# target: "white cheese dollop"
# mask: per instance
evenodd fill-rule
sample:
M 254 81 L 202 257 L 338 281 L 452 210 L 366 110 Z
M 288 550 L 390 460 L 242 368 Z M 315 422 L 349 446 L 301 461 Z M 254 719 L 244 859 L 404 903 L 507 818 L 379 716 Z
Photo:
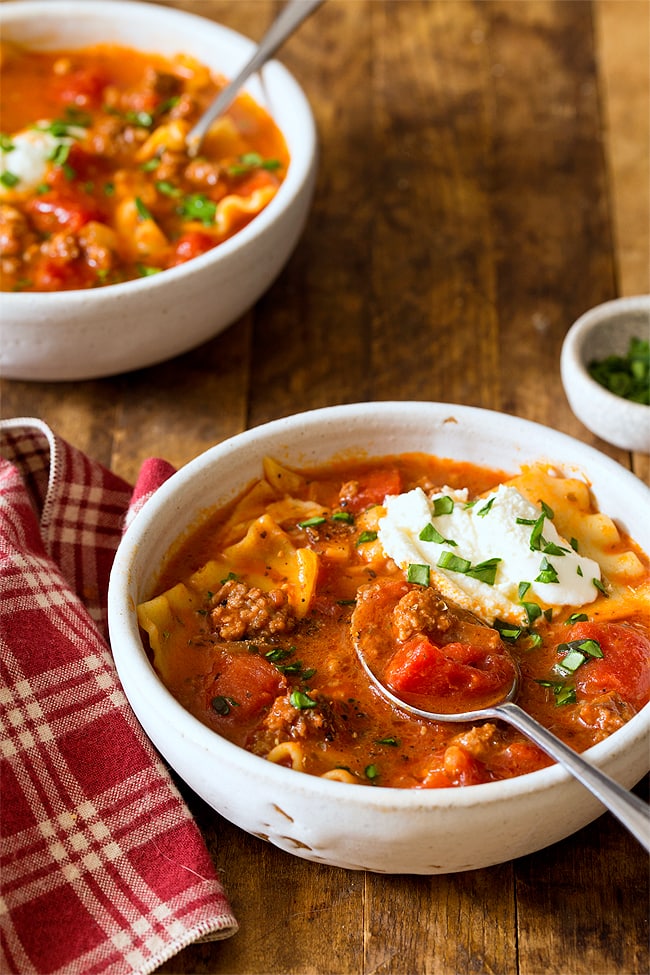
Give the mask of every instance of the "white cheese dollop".
M 599 593 L 594 581 L 602 579 L 600 567 L 594 560 L 578 555 L 567 541 L 559 535 L 550 518 L 545 516 L 542 508 L 532 504 L 511 486 L 500 485 L 496 490 L 472 504 L 467 505 L 467 492 L 446 489 L 429 498 L 419 487 L 402 495 L 387 497 L 383 503 L 387 513 L 379 522 L 378 537 L 385 553 L 406 572 L 410 563 L 430 566 L 430 580 L 444 596 L 488 622 L 498 619 L 519 624 L 526 623 L 528 616 L 521 602 L 536 602 L 547 607 L 568 605 L 579 606 L 592 602 Z M 499 559 L 493 585 L 465 573 L 439 567 L 437 562 L 445 551 L 476 565 L 494 558 Z M 453 510 L 446 514 L 434 515 L 434 500 L 447 496 L 453 500 Z M 430 523 L 442 537 L 443 541 L 423 541 L 419 534 Z M 542 517 L 540 549 L 530 547 L 534 525 Z M 537 581 L 545 568 L 556 581 Z M 520 583 L 529 583 L 528 590 L 520 597 Z
M 44 182 L 50 162 L 60 146 L 67 146 L 84 137 L 86 131 L 78 126 L 65 126 L 61 134 L 55 134 L 51 131 L 52 123 L 45 120 L 39 122 L 34 126 L 19 132 L 6 141 L 6 145 L 0 148 L 0 199 L 29 194 Z

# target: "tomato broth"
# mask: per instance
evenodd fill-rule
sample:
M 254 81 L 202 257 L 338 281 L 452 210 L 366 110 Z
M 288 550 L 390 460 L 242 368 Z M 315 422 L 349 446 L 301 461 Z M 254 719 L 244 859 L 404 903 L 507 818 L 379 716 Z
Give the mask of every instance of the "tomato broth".
M 493 721 L 451 726 L 413 717 L 383 698 L 362 669 L 353 644 L 359 633 L 379 641 L 388 654 L 395 686 L 407 691 L 435 687 L 438 694 L 461 694 L 464 705 L 480 704 L 486 677 L 506 647 L 521 671 L 520 705 L 579 752 L 623 726 L 650 698 L 650 571 L 647 556 L 605 516 L 596 511 L 585 484 L 535 466 L 515 475 L 417 453 L 335 465 L 312 471 L 291 470 L 267 457 L 263 476 L 232 504 L 214 512 L 187 538 L 165 566 L 155 596 L 138 608 L 140 624 L 147 635 L 154 664 L 164 683 L 185 708 L 216 732 L 249 751 L 308 774 L 367 785 L 412 788 L 461 786 L 512 777 L 550 764 L 550 759 L 514 729 Z M 540 604 L 525 625 L 475 619 L 462 623 L 430 586 L 410 581 L 404 568 L 386 556 L 378 536 L 387 497 L 421 487 L 427 496 L 440 489 L 467 488 L 468 505 L 506 482 L 536 503 L 544 501 L 544 516 L 569 532 L 572 544 L 598 557 L 603 573 L 593 600 L 584 606 Z
M 1 288 L 6 291 L 52 291 L 93 288 L 156 274 L 201 255 L 236 234 L 269 204 L 286 175 L 290 157 L 283 136 L 267 112 L 246 93 L 240 94 L 227 112 L 212 126 L 196 159 L 189 158 L 185 141 L 190 129 L 226 82 L 188 55 L 170 58 L 113 45 L 54 52 L 33 51 L 4 42 L 2 46 L 0 101 L 0 194 Z

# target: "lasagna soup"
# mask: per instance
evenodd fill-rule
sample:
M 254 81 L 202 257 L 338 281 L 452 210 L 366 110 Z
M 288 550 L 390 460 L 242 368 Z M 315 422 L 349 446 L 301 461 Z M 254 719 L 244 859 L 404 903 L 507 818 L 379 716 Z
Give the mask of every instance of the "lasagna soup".
M 29 50 L 4 42 L 1 49 L 0 222 L 0 259 L 2 291 L 52 291 L 93 288 L 158 273 L 208 251 L 237 232 L 267 206 L 284 179 L 289 161 L 285 140 L 269 115 L 244 92 L 208 132 L 197 158 L 187 156 L 186 135 L 226 81 L 195 60 L 183 55 L 172 59 L 111 45 L 69 51 L 47 52 Z
M 516 476 L 428 455 L 410 454 L 334 464 L 315 470 L 293 470 L 267 457 L 262 477 L 229 506 L 212 512 L 177 548 L 165 565 L 156 594 L 137 609 L 158 676 L 182 705 L 212 730 L 259 756 L 309 774 L 351 783 L 400 788 L 438 788 L 482 783 L 519 775 L 551 763 L 549 758 L 513 728 L 491 720 L 452 726 L 414 717 L 384 698 L 367 676 L 356 655 L 355 644 L 381 656 L 384 676 L 400 698 L 420 695 L 467 710 L 482 703 L 492 687 L 513 673 L 503 663 L 513 657 L 521 673 L 520 705 L 579 752 L 619 729 L 650 699 L 650 568 L 646 555 L 594 506 L 587 483 L 545 466 L 524 467 Z

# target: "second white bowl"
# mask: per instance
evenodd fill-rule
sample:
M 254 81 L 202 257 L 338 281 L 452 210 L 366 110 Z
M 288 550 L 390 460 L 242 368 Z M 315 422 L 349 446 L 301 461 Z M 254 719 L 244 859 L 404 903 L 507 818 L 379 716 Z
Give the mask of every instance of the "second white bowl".
M 288 260 L 303 229 L 313 193 L 316 168 L 316 129 L 307 98 L 291 74 L 277 61 L 271 61 L 245 88 L 271 115 L 284 135 L 291 158 L 287 177 L 267 207 L 239 233 L 202 256 L 160 274 L 90 290 L 44 293 L 2 293 L 2 341 L 0 351 L 0 374 L 9 379 L 38 380 L 80 380 L 115 374 L 163 361 L 203 343 L 239 318 L 269 287 Z M 34 48 L 54 50 L 112 43 L 168 56 L 187 53 L 226 77 L 234 76 L 255 48 L 253 42 L 229 29 L 204 18 L 156 4 L 105 0 L 25 0 L 0 4 L 0 23 L 3 37 Z

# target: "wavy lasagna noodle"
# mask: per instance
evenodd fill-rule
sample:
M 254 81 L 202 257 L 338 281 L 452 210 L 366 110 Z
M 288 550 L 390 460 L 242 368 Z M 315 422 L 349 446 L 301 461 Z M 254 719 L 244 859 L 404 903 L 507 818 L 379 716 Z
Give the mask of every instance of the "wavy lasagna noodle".
M 186 136 L 225 81 L 187 55 L 171 59 L 109 45 L 71 51 L 39 52 L 2 43 L 0 99 L 3 131 L 0 149 L 0 259 L 2 290 L 47 291 L 96 287 L 157 273 L 205 253 L 240 230 L 269 204 L 286 175 L 289 159 L 286 143 L 269 115 L 244 92 L 211 128 L 196 159 L 187 157 Z
M 431 623 L 423 623 L 424 585 L 411 583 L 383 549 L 377 531 L 386 510 L 383 499 L 420 487 L 430 497 L 440 490 L 467 489 L 469 504 L 486 497 L 499 483 L 514 487 L 533 504 L 541 504 L 561 535 L 599 564 L 603 572 L 588 606 L 542 604 L 525 627 L 482 628 L 492 646 L 505 638 L 522 671 L 521 705 L 579 751 L 615 731 L 645 705 L 650 695 L 650 570 L 647 556 L 606 516 L 595 509 L 587 483 L 542 466 L 527 467 L 514 477 L 462 463 L 415 454 L 336 465 L 307 473 L 288 469 L 271 458 L 265 460 L 263 477 L 226 509 L 216 511 L 183 542 L 165 566 L 157 595 L 137 608 L 157 672 L 176 698 L 201 721 L 235 743 L 277 764 L 337 781 L 409 788 L 458 786 L 513 776 L 547 765 L 549 760 L 514 729 L 487 722 L 475 727 L 442 725 L 413 718 L 380 697 L 370 685 L 355 655 L 350 625 L 356 606 L 363 602 L 368 629 L 388 634 L 406 661 L 408 681 L 413 677 L 413 640 L 432 639 Z M 566 655 L 586 647 L 590 650 L 574 669 L 562 669 Z

